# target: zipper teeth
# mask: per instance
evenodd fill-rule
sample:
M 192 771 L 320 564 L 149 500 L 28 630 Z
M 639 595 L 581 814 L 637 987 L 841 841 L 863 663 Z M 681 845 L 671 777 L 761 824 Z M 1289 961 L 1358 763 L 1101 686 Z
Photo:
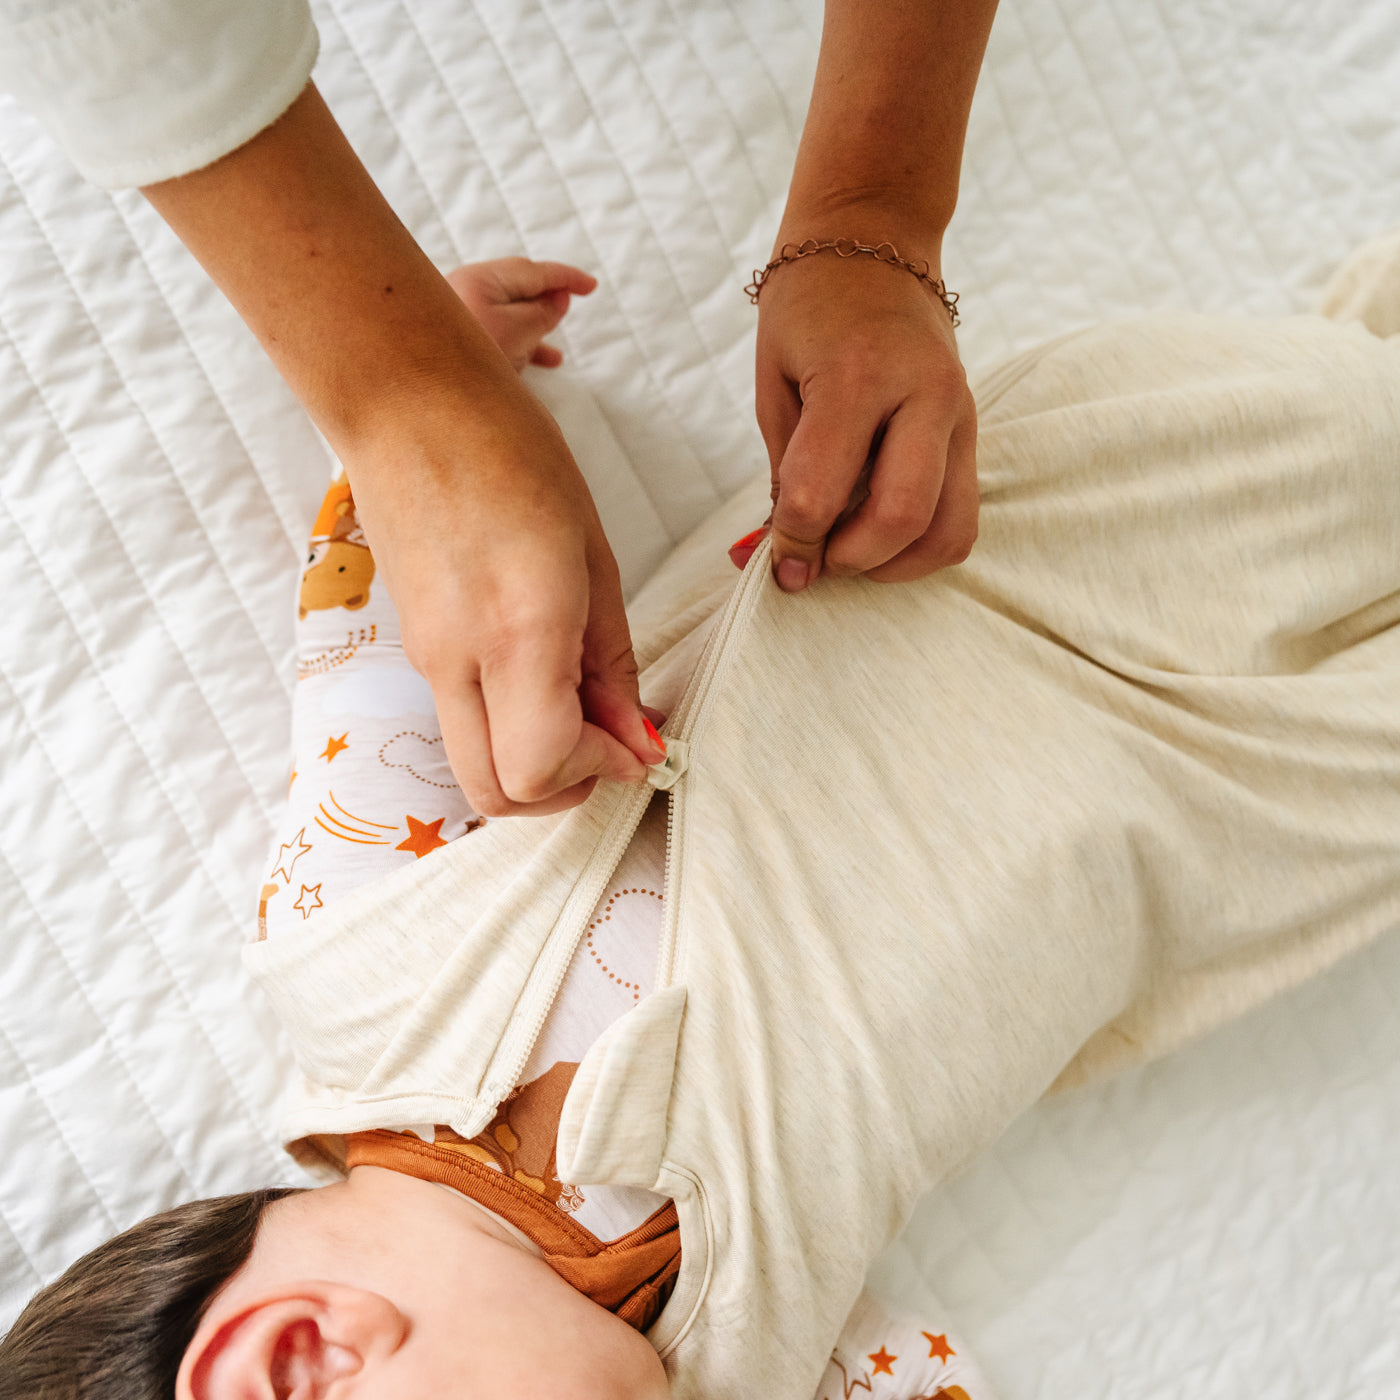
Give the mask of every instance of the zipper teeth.
M 577 928 L 555 954 L 545 994 L 539 1001 L 540 1008 L 526 1029 L 511 1036 L 507 1075 L 494 1079 L 489 1088 L 490 1096 L 504 1095 L 516 1086 L 566 976 L 579 940 L 587 926 L 587 920 L 618 864 L 652 794 L 652 788 L 646 787 L 638 791 L 626 793 L 609 821 L 601 844 L 594 852 L 582 877 L 571 893 L 561 914 L 560 923 L 577 921 Z
M 763 541 L 750 559 L 746 571 L 704 648 L 696 674 L 682 699 L 677 737 L 689 742 L 698 723 L 701 710 L 736 622 L 749 597 L 762 583 L 769 570 L 771 535 Z M 678 808 L 683 796 L 684 774 L 667 794 L 666 849 L 663 878 L 664 918 L 656 965 L 656 990 L 670 985 L 677 942 L 680 902 L 679 897 Z
M 683 696 L 675 717 L 675 736 L 688 742 L 698 719 L 698 713 L 719 663 L 719 655 L 747 598 L 762 581 L 771 553 L 771 539 L 765 539 L 755 551 L 713 631 L 707 640 L 694 675 Z
M 642 786 L 638 791 L 626 794 L 608 821 L 602 840 L 569 898 L 555 930 L 571 921 L 578 923 L 557 951 L 541 1007 L 525 1033 L 510 1037 L 509 1075 L 495 1078 L 489 1087 L 491 1097 L 514 1089 L 562 985 L 589 916 L 618 865 L 655 790 Z M 771 546 L 767 539 L 756 550 L 704 648 L 699 663 L 673 718 L 672 737 L 689 742 L 728 638 L 745 601 L 766 575 Z M 669 984 L 678 921 L 677 878 L 680 870 L 675 845 L 677 807 L 685 777 L 684 773 L 667 793 L 667 844 L 663 880 L 665 917 L 657 957 L 656 990 Z
M 677 803 L 679 799 L 678 784 L 667 795 L 666 832 L 666 847 L 663 874 L 663 922 L 656 960 L 655 984 L 657 991 L 671 985 L 677 930 L 678 916 L 673 916 L 673 910 L 677 907 L 676 883 L 679 872 L 679 860 L 676 854 L 677 833 L 676 828 Z

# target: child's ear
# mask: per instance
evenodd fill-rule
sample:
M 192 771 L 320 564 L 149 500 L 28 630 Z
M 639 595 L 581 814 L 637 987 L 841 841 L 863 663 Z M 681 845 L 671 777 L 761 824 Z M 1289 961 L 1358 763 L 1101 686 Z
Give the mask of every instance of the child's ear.
M 366 1290 L 322 1281 L 305 1281 L 292 1284 L 258 1300 L 220 1309 L 217 1298 L 186 1351 L 176 1380 L 175 1400 L 321 1400 L 335 1383 L 356 1374 L 375 1361 L 392 1354 L 407 1334 L 407 1320 L 386 1298 Z

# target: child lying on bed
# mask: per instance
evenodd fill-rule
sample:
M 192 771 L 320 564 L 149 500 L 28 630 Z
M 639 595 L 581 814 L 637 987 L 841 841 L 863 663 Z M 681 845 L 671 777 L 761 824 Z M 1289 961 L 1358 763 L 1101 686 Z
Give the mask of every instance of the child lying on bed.
M 561 1183 L 555 1171 L 554 1134 L 573 1073 L 599 1031 L 651 990 L 661 923 L 664 817 L 653 805 L 602 898 L 524 1073 L 487 1128 L 467 1141 L 440 1124 L 362 1132 L 346 1138 L 346 1182 L 308 1196 L 267 1194 L 194 1204 L 148 1222 L 104 1248 L 128 1254 L 127 1272 L 110 1271 L 109 1290 L 148 1300 L 154 1290 L 198 1286 L 181 1329 L 158 1316 L 148 1322 L 173 1334 L 129 1339 L 100 1395 L 165 1396 L 200 1309 L 221 1286 L 178 1389 L 181 1396 L 243 1396 L 256 1377 L 276 1395 L 316 1394 L 331 1378 L 347 1376 L 375 1326 L 413 1317 L 413 1344 L 398 1348 L 385 1378 L 371 1368 L 358 1379 L 373 1394 L 443 1394 L 442 1374 L 460 1369 L 464 1394 L 664 1395 L 664 1371 L 642 1334 L 662 1310 L 680 1263 L 675 1206 L 645 1189 Z M 395 606 L 380 582 L 344 476 L 331 485 L 315 522 L 300 587 L 292 784 L 258 910 L 258 937 L 282 937 L 353 889 L 481 828 L 447 766 L 430 690 L 404 658 Z M 822 1393 L 866 1377 L 875 1398 L 939 1394 L 949 1400 L 988 1400 L 991 1391 L 931 1318 L 893 1320 L 866 1297 L 853 1315 Z M 459 268 L 448 280 L 517 367 L 561 362 L 543 338 L 594 280 L 577 268 L 507 259 Z M 361 1278 L 398 1256 L 407 1267 L 399 1279 L 380 1276 L 377 1290 L 396 1302 L 369 1311 L 342 1286 L 317 1282 L 317 1317 L 291 1317 L 285 1300 L 243 1316 L 246 1301 L 281 1291 L 274 1279 L 286 1270 L 323 1279 Z M 363 1323 L 338 1341 L 329 1314 L 339 1303 Z M 537 286 L 542 273 L 554 286 L 533 298 L 517 288 Z M 231 1258 L 231 1239 L 241 1232 L 246 1261 Z
M 998 370 L 980 385 L 982 544 L 967 565 L 910 585 L 828 580 L 791 599 L 771 585 L 762 542 L 734 589 L 722 548 L 763 506 L 761 482 L 684 543 L 634 604 L 644 694 L 669 716 L 650 786 L 603 785 L 572 813 L 483 823 L 467 808 L 444 762 L 427 689 L 407 666 L 345 483 L 333 485 L 318 520 L 302 589 L 294 778 L 247 960 L 287 1024 L 302 1072 L 285 1127 L 297 1156 L 337 1175 L 321 1190 L 195 1203 L 143 1224 L 85 1258 L 32 1303 L 0 1350 L 0 1396 L 81 1394 L 121 1399 L 516 1394 L 795 1400 L 990 1394 L 941 1318 L 893 1319 L 860 1292 L 865 1268 L 926 1191 L 1044 1091 L 1169 1049 L 1400 923 L 1400 342 L 1311 317 L 1261 324 L 1175 317 L 1072 335 Z M 518 363 L 537 351 L 538 331 L 512 332 L 508 272 L 490 266 L 458 275 L 469 305 L 490 277 L 506 294 L 478 311 Z

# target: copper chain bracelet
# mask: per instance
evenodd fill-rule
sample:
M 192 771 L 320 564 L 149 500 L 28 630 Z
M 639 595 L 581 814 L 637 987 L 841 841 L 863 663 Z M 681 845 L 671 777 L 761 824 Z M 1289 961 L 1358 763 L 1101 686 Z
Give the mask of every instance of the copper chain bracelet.
M 849 238 L 820 241 L 808 238 L 799 244 L 786 243 L 782 246 L 778 255 L 761 270 L 755 270 L 752 281 L 744 288 L 753 304 L 757 304 L 761 290 L 773 272 L 782 265 L 825 251 L 834 251 L 839 257 L 847 258 L 860 254 L 869 255 L 880 261 L 907 271 L 933 291 L 947 311 L 954 327 L 960 323 L 956 309 L 958 294 L 948 292 L 943 281 L 932 276 L 929 263 L 925 260 L 909 260 L 902 257 L 890 242 L 882 242 L 877 245 L 863 244 Z

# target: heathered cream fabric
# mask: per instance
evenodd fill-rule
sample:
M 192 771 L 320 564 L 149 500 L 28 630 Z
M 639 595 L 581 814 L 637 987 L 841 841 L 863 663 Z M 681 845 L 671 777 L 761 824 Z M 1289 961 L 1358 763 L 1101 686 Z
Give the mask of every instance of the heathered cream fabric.
M 797 598 L 776 591 L 762 551 L 713 629 L 704 700 L 666 701 L 690 742 L 690 769 L 673 790 L 672 949 L 663 948 L 656 993 L 606 1032 L 581 1067 L 560 1125 L 559 1170 L 573 1181 L 636 1183 L 677 1199 L 684 1257 L 676 1293 L 650 1335 L 666 1359 L 677 1400 L 808 1400 L 872 1257 L 898 1230 L 919 1195 L 991 1139 L 1044 1090 L 1165 1051 L 1400 924 L 1400 344 L 1314 318 L 1263 324 L 1176 317 L 1086 332 L 1020 359 L 980 385 L 982 537 L 969 563 L 913 585 L 824 580 Z M 640 802 L 612 787 L 560 818 L 498 822 L 310 920 L 298 936 L 249 948 L 249 962 L 289 1026 L 306 1079 L 288 1109 L 287 1136 L 334 1135 L 378 1121 L 484 1121 L 547 996 L 592 890 Z M 724 545 L 764 513 L 760 483 L 688 543 L 637 603 L 642 651 L 693 634 L 725 577 Z M 488 913 L 466 926 L 453 916 L 468 893 Z

